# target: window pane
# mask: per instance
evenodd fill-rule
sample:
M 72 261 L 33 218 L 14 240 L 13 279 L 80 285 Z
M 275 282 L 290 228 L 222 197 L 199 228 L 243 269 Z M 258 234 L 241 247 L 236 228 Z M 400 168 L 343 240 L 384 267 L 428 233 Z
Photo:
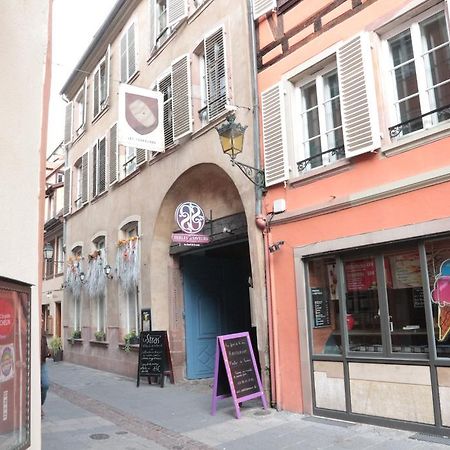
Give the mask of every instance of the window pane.
M 450 239 L 430 241 L 425 244 L 427 256 L 427 260 L 429 281 L 429 287 L 431 295 L 435 336 L 437 352 L 438 357 L 450 357 L 450 258 Z
M 423 23 L 421 27 L 422 31 L 426 44 L 426 49 L 429 50 L 434 48 L 442 44 L 447 43 L 448 37 L 446 22 L 444 13 L 442 12 L 428 20 Z
M 395 76 L 397 91 L 397 97 L 399 100 L 417 93 L 418 89 L 415 66 L 413 62 L 412 62 L 405 65 L 395 69 Z
M 320 138 L 319 137 L 310 141 L 305 144 L 306 153 L 310 158 L 311 156 L 310 164 L 311 168 L 320 167 L 323 163 L 321 153 L 322 153 L 321 146 Z
M 421 116 L 420 100 L 418 96 L 415 96 L 399 103 L 398 108 L 399 118 L 399 122 L 404 122 L 416 118 L 416 120 L 409 122 L 408 127 L 403 129 L 403 134 L 407 134 L 409 133 L 423 128 L 423 122 Z
M 408 250 L 385 255 L 384 261 L 386 278 L 391 339 L 393 352 L 418 353 L 428 353 L 428 347 L 424 301 L 424 297 L 418 248 Z
M 394 68 L 395 67 L 412 59 L 413 59 L 413 50 L 410 31 L 408 30 L 389 40 L 389 43 L 391 50 Z
M 309 271 L 309 276 L 310 296 L 312 316 L 312 330 L 313 352 L 316 354 L 342 354 L 340 325 L 339 318 L 339 302 L 337 288 L 336 264 L 334 259 L 325 258 L 322 259 L 310 261 L 308 265 Z
M 316 106 L 317 106 L 317 95 L 315 83 L 311 85 L 306 87 L 302 89 L 303 94 L 304 108 L 306 110 L 310 109 Z
M 383 352 L 380 327 L 380 313 L 377 288 L 375 258 L 367 258 L 349 261 L 344 263 L 345 275 L 346 298 L 347 316 L 347 322 L 349 341 L 349 347 L 350 351 L 376 352 Z

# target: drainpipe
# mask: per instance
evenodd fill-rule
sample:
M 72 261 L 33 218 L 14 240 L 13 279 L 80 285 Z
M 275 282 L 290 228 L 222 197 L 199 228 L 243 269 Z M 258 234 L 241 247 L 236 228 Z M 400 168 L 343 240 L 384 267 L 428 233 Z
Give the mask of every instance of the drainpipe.
M 279 369 L 277 346 L 277 335 L 276 316 L 274 319 L 271 290 L 272 282 L 272 277 L 270 269 L 269 240 L 269 227 L 263 230 L 266 291 L 267 314 L 268 320 L 269 350 L 270 380 L 271 402 L 271 406 L 277 407 L 278 396 L 278 367 Z M 255 29 L 252 6 L 252 0 L 247 0 L 249 38 L 251 77 L 251 85 L 253 125 L 254 164 L 256 168 L 260 168 L 261 162 L 260 153 L 261 149 L 260 145 L 259 104 L 256 51 L 256 46 Z M 260 216 L 262 212 L 262 190 L 255 185 L 255 213 L 256 217 Z

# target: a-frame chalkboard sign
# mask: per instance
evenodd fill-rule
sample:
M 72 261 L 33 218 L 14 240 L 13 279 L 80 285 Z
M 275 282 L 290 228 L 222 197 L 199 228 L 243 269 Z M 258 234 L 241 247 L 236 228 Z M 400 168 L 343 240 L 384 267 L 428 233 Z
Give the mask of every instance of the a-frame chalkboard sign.
M 140 334 L 140 339 L 138 365 L 137 378 L 137 387 L 139 387 L 140 381 L 140 377 L 144 376 L 147 377 L 150 384 L 152 379 L 156 377 L 159 378 L 159 384 L 164 388 L 164 379 L 166 375 L 168 375 L 172 384 L 174 383 L 173 371 L 171 359 L 168 339 L 166 331 L 142 331 Z
M 249 400 L 261 397 L 262 402 L 264 409 L 267 409 L 267 402 L 263 390 L 260 375 L 258 371 L 250 338 L 248 332 L 217 336 L 214 380 L 212 399 L 211 414 L 215 415 L 217 404 L 217 400 L 232 396 L 236 412 L 236 417 L 240 419 L 240 403 Z

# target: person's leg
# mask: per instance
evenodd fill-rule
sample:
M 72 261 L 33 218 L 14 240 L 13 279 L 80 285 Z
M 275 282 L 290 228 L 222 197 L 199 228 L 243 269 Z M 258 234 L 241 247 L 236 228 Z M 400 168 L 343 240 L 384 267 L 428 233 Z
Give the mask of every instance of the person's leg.
M 46 399 L 48 388 L 49 390 L 49 384 L 48 371 L 46 363 L 42 364 L 41 365 L 41 405 L 43 405 Z

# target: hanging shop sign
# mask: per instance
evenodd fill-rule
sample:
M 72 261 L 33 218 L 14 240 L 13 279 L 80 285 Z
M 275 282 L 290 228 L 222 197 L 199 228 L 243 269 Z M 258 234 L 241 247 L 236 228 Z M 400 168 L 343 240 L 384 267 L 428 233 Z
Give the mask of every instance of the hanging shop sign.
M 119 108 L 118 131 L 118 143 L 121 145 L 158 152 L 164 152 L 163 101 L 163 97 L 162 93 L 121 83 L 119 87 Z
M 196 203 L 188 201 L 189 202 L 184 202 L 178 205 L 175 212 L 175 219 L 182 233 L 172 233 L 172 242 L 185 245 L 196 246 L 209 243 L 210 239 L 208 235 L 202 234 L 200 233 L 203 229 L 206 222 L 206 217 L 201 207 Z
M 217 400 L 232 396 L 235 407 L 236 417 L 240 419 L 240 404 L 245 401 L 257 398 L 261 398 L 264 409 L 267 409 L 267 404 L 255 358 L 250 338 L 248 332 L 217 336 L 214 378 L 211 412 L 213 416 L 216 412 Z

